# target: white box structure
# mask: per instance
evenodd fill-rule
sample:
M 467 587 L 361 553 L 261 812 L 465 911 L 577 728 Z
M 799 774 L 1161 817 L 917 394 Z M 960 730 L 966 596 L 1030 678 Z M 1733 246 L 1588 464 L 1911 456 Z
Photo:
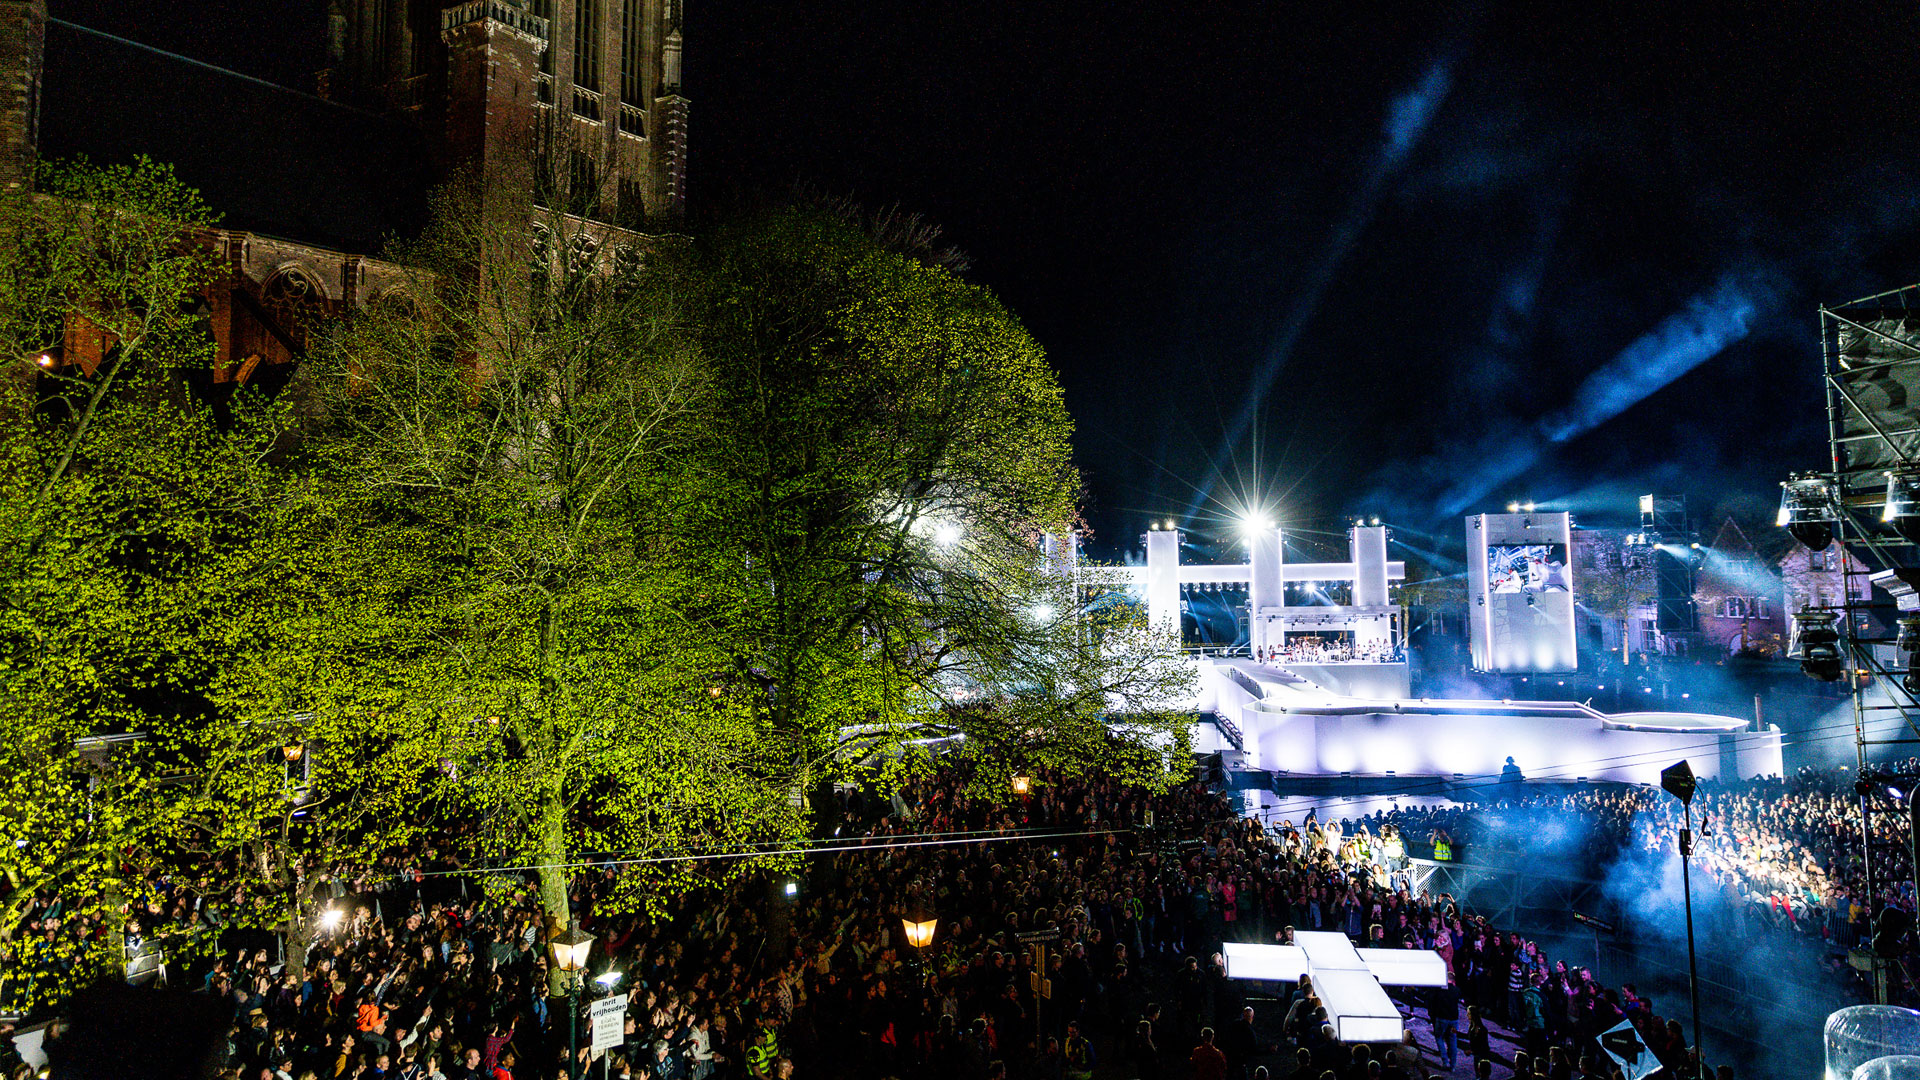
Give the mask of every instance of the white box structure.
M 1339 1040 L 1346 1043 L 1400 1043 L 1404 1025 L 1402 1015 L 1381 986 L 1445 986 L 1447 970 L 1441 955 L 1430 950 L 1356 950 L 1344 934 L 1335 932 L 1297 931 L 1294 946 L 1224 943 L 1223 950 L 1228 978 L 1295 982 L 1303 976 L 1310 978 Z

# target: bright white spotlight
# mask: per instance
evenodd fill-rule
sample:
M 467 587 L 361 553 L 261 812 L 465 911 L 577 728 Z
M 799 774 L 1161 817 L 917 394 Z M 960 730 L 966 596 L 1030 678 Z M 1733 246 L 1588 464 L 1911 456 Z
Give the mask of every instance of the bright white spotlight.
M 610 970 L 594 978 L 596 982 L 605 989 L 610 990 L 618 984 L 623 976 L 619 970 Z
M 961 531 L 958 526 L 951 524 L 940 524 L 934 531 L 934 541 L 938 546 L 949 547 L 958 543 L 961 538 Z
M 1056 613 L 1052 605 L 1043 603 L 1036 605 L 1030 609 L 1030 613 L 1035 620 L 1041 622 L 1047 622 L 1052 620 Z
M 795 881 L 790 880 L 785 883 L 783 890 L 785 896 L 790 899 L 796 897 L 799 892 L 799 884 Z
M 318 924 L 323 931 L 331 931 L 337 928 L 344 919 L 344 910 L 336 907 L 330 907 L 319 913 Z

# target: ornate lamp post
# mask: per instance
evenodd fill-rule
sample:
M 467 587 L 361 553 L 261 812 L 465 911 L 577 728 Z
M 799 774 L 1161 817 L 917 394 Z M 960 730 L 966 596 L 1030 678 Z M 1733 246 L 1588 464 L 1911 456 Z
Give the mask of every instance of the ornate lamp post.
M 569 1041 L 570 1051 L 568 1073 L 572 1076 L 578 1060 L 578 1008 L 581 984 L 594 937 L 573 926 L 549 939 L 548 943 L 556 968 L 569 976 Z

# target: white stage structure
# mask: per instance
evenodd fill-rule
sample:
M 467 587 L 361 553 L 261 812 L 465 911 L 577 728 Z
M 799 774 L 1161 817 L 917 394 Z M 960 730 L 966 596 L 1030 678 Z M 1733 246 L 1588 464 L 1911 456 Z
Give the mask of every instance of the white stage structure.
M 1294 946 L 1224 943 L 1223 950 L 1228 978 L 1296 982 L 1303 976 L 1310 978 L 1339 1040 L 1346 1043 L 1400 1043 L 1404 1027 L 1402 1015 L 1381 986 L 1445 987 L 1448 969 L 1441 955 L 1430 950 L 1356 949 L 1342 932 L 1296 931 Z
M 1386 528 L 1358 526 L 1349 531 L 1349 559 L 1342 563 L 1285 563 L 1280 530 L 1263 526 L 1249 535 L 1249 562 L 1231 565 L 1181 565 L 1180 532 L 1170 529 L 1145 533 L 1147 566 L 1080 567 L 1072 544 L 1050 544 L 1047 553 L 1057 572 L 1083 583 L 1129 585 L 1144 593 L 1151 621 L 1176 633 L 1183 584 L 1244 584 L 1249 590 L 1253 656 L 1195 656 L 1200 691 L 1195 699 L 1166 704 L 1203 714 L 1193 730 L 1196 751 L 1229 753 L 1234 767 L 1291 774 L 1460 778 L 1475 782 L 1497 779 L 1509 754 L 1529 778 L 1658 784 L 1660 770 L 1677 760 L 1690 759 L 1698 776 L 1751 778 L 1783 772 L 1781 735 L 1776 727 L 1757 732 L 1742 718 L 1674 711 L 1608 714 L 1576 701 L 1501 701 L 1413 697 L 1404 660 L 1305 662 L 1283 658 L 1262 663 L 1256 656 L 1284 648 L 1288 635 L 1335 628 L 1352 632 L 1354 641 L 1400 643 L 1399 610 L 1388 595 L 1391 581 L 1405 579 L 1405 563 L 1387 559 Z M 1287 605 L 1285 583 L 1350 581 L 1351 605 Z M 1547 551 L 1541 566 L 1551 584 L 1553 558 L 1550 515 L 1538 514 L 1532 526 L 1515 514 L 1518 534 L 1496 530 L 1493 539 L 1543 540 Z M 1571 604 L 1571 582 L 1565 591 L 1542 587 L 1533 598 L 1557 594 Z M 1525 605 L 1525 589 L 1511 598 Z
M 1248 588 L 1250 645 L 1256 653 L 1285 647 L 1288 634 L 1331 632 L 1349 633 L 1355 649 L 1376 644 L 1392 647 L 1399 643 L 1399 609 L 1389 598 L 1389 582 L 1405 579 L 1405 563 L 1387 558 L 1387 529 L 1382 526 L 1357 526 L 1349 530 L 1349 560 L 1335 563 L 1286 562 L 1282 529 L 1262 523 L 1243 531 L 1249 561 L 1236 564 L 1181 564 L 1179 554 L 1184 534 L 1176 529 L 1155 529 L 1145 534 L 1146 566 L 1084 568 L 1080 572 L 1082 582 L 1132 585 L 1142 591 L 1152 625 L 1180 629 L 1181 587 L 1197 585 L 1236 585 Z M 1286 596 L 1287 584 L 1349 582 L 1352 603 L 1342 605 L 1289 605 Z

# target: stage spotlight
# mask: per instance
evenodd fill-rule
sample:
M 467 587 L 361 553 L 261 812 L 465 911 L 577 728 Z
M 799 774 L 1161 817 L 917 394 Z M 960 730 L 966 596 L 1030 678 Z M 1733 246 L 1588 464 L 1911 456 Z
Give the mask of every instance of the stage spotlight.
M 1844 674 L 1838 631 L 1835 625 L 1838 618 L 1838 612 L 1804 609 L 1793 619 L 1793 645 L 1790 652 L 1801 659 L 1801 669 L 1808 677 L 1824 682 L 1837 682 Z
M 1813 551 L 1824 550 L 1832 543 L 1837 516 L 1830 484 L 1825 478 L 1808 474 L 1796 474 L 1782 483 L 1783 493 L 1776 524 L 1787 529 L 1798 541 Z
M 1516 513 L 1520 512 L 1521 504 L 1515 500 L 1507 504 L 1507 511 L 1510 513 Z
M 1907 542 L 1920 544 L 1920 470 L 1907 469 L 1887 472 L 1887 484 L 1882 520 Z
M 1369 517 L 1369 525 L 1373 527 L 1377 527 L 1381 525 L 1381 520 L 1377 515 Z

